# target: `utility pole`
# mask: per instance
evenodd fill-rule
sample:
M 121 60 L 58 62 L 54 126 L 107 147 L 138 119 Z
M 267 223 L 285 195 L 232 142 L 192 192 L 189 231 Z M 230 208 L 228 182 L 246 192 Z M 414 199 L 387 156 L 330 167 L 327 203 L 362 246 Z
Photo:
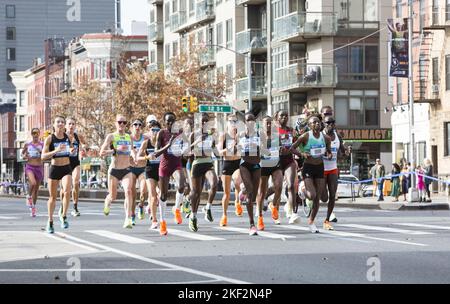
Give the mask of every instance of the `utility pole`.
M 272 0 L 266 0 L 267 28 L 267 60 L 266 73 L 267 77 L 266 79 L 266 83 L 267 93 L 266 91 L 267 99 L 267 113 L 268 115 L 272 116 L 273 112 L 272 105 L 271 90 L 272 92 L 272 62 L 271 58 L 272 54 L 271 49 L 271 38 L 272 26 L 271 19 L 272 21 L 271 13 L 272 15 L 271 8 L 271 4 Z
M 409 142 L 410 142 L 409 157 L 411 164 L 412 169 L 415 170 L 416 165 L 415 140 L 414 112 L 414 106 L 413 73 L 413 68 L 412 64 L 413 58 L 412 48 L 413 38 L 412 39 L 413 31 L 413 7 L 412 0 L 408 0 L 408 79 L 409 87 L 408 85 L 409 93 L 409 124 L 410 135 Z M 415 174 L 412 174 L 411 179 L 412 184 L 408 193 L 409 201 L 413 202 L 417 200 L 417 190 L 415 187 L 416 182 L 416 178 Z

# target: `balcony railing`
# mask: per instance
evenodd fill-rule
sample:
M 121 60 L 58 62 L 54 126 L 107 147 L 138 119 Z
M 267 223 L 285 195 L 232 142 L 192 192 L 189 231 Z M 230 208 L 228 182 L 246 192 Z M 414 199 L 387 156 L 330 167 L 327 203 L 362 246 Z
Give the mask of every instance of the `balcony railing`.
M 150 3 L 148 4 L 155 5 L 163 4 L 163 0 L 149 0 L 148 2 Z
M 236 6 L 243 5 L 254 5 L 265 4 L 266 2 L 266 0 L 236 0 L 235 3 Z
M 196 5 L 196 16 L 195 18 L 197 23 L 200 22 L 207 21 L 207 20 L 215 18 L 214 3 L 215 0 L 202 0 L 204 1 L 197 2 Z
M 155 23 L 151 23 L 148 28 L 148 37 L 149 41 L 154 42 L 159 42 L 163 41 L 163 35 L 164 31 L 163 24 L 162 22 L 153 22 Z
M 215 50 L 210 48 L 201 53 L 199 56 L 200 65 L 203 67 L 206 66 L 215 65 L 216 61 L 216 57 Z
M 294 13 L 275 19 L 274 26 L 274 40 L 279 41 L 300 36 L 304 37 L 331 36 L 335 35 L 337 31 L 337 17 L 335 13 L 315 12 L 292 12 Z
M 274 77 L 274 88 L 281 91 L 285 90 L 309 88 L 331 88 L 336 86 L 337 82 L 337 66 L 334 64 L 323 64 L 301 63 L 295 63 L 275 70 Z
M 450 5 L 447 5 L 447 7 L 433 7 L 432 10 L 432 15 L 430 27 L 441 27 L 443 26 L 450 27 Z
M 251 91 L 252 97 L 256 98 L 261 97 L 265 97 L 266 95 L 266 78 L 263 76 L 253 76 L 252 79 L 252 89 Z M 237 99 L 239 100 L 243 100 L 248 98 L 248 78 L 246 77 L 236 80 L 236 87 Z
M 252 49 L 267 49 L 267 37 L 263 35 L 262 29 L 247 29 L 247 30 L 240 32 L 236 34 L 236 50 L 241 53 L 245 53 Z

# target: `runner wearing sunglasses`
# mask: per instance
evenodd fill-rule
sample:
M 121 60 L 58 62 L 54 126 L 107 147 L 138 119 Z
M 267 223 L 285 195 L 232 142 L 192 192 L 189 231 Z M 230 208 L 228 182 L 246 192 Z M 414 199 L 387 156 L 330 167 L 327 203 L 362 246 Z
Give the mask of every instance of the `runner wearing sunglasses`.
M 31 130 L 32 140 L 25 144 L 21 153 L 23 160 L 24 158 L 27 162 L 25 166 L 25 173 L 27 178 L 28 184 L 27 206 L 29 207 L 31 216 L 34 217 L 36 216 L 36 204 L 38 195 L 39 187 L 43 179 L 44 174 L 42 159 L 41 161 L 41 156 L 43 148 L 43 142 L 39 138 L 40 134 L 40 130 L 38 128 L 34 128 Z
M 125 218 L 123 228 L 132 228 L 132 221 L 131 216 L 133 212 L 131 198 L 132 200 L 132 191 L 131 187 L 132 181 L 132 173 L 130 169 L 131 164 L 130 160 L 133 159 L 133 163 L 136 159 L 136 155 L 133 149 L 133 142 L 130 135 L 126 133 L 127 121 L 125 115 L 118 114 L 116 117 L 116 132 L 108 134 L 100 150 L 100 156 L 102 157 L 112 155 L 112 160 L 108 172 L 108 194 L 104 203 L 104 214 L 109 216 L 111 203 L 116 199 L 118 186 L 119 182 L 121 182 L 125 195 L 124 204 Z

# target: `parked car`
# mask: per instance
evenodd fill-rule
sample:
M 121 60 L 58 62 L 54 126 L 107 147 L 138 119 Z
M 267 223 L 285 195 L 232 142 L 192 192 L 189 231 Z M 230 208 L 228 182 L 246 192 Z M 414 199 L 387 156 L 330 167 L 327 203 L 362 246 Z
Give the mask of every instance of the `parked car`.
M 358 182 L 359 180 L 357 177 L 351 174 L 343 174 L 339 176 L 337 191 L 337 196 L 338 198 L 347 197 L 352 197 L 352 184 L 340 181 L 345 181 Z M 360 192 L 360 189 L 361 185 L 359 184 L 354 184 L 353 187 L 353 193 L 354 197 L 358 197 Z

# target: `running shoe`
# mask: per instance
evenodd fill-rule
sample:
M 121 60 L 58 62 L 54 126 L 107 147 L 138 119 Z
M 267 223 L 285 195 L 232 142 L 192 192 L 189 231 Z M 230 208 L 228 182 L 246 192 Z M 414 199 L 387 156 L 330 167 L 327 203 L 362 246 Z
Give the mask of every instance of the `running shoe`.
M 243 211 L 241 203 L 237 202 L 236 204 L 235 202 L 235 212 L 236 216 L 237 216 L 241 217 L 243 213 Z
M 258 230 L 263 231 L 265 227 L 264 224 L 263 218 L 262 216 L 258 216 L 257 227 Z
M 270 203 L 269 204 L 269 208 L 272 214 L 272 219 L 275 221 L 279 219 L 279 217 L 278 208 L 274 206 L 272 202 Z
M 319 233 L 319 231 L 315 224 L 313 222 L 312 224 L 308 224 L 309 230 L 310 228 L 311 233 Z
M 105 201 L 104 209 L 103 211 L 105 216 L 108 216 L 110 212 L 110 205 L 106 202 Z
M 160 224 L 160 235 L 167 235 L 168 231 L 167 230 L 167 225 L 165 220 L 162 220 Z
M 313 205 L 313 201 L 307 198 L 306 197 L 305 201 L 308 208 L 312 209 Z
M 330 231 L 334 230 L 333 226 L 331 225 L 329 221 L 325 220 L 323 224 L 323 229 L 326 230 L 332 230 Z
M 189 219 L 189 229 L 194 232 L 197 232 L 198 230 L 197 222 L 197 218 L 191 216 Z
M 132 214 L 131 219 L 132 226 L 135 226 L 136 224 L 136 218 L 134 214 L 133 216 Z
M 55 233 L 54 232 L 53 222 L 48 221 L 46 227 L 46 231 L 51 234 Z
M 292 212 L 293 213 L 291 208 L 290 208 L 288 203 L 286 203 L 283 208 L 286 215 L 286 218 L 290 218 L 292 216 Z
M 190 213 L 190 201 L 188 199 L 184 199 L 184 201 L 182 205 L 182 212 L 186 214 Z
M 31 215 L 32 217 L 36 217 L 36 206 L 34 205 L 32 205 L 31 210 Z
M 33 203 L 32 197 L 28 195 L 27 196 L 26 201 L 26 205 L 30 208 L 32 207 Z
M 61 205 L 58 212 L 60 223 L 61 221 L 61 226 L 64 220 L 63 215 L 63 210 Z
M 330 218 L 330 222 L 334 222 L 334 223 L 338 222 L 338 220 L 334 213 L 335 212 L 332 212 Z
M 227 216 L 225 215 L 223 215 L 220 221 L 220 226 L 223 227 L 227 226 Z
M 138 216 L 139 220 L 143 220 L 145 217 L 144 211 L 144 207 L 139 206 Z
M 264 212 L 268 210 L 268 203 L 269 205 L 268 200 L 264 200 L 263 209 Z
M 189 218 L 191 214 L 191 210 L 188 210 L 190 211 L 185 214 L 185 218 L 188 219 Z
M 126 228 L 131 229 L 133 225 L 132 222 L 131 218 L 125 218 L 123 226 L 123 228 Z
M 289 224 L 295 224 L 300 223 L 300 218 L 297 213 L 292 213 L 291 217 L 289 219 Z
M 150 229 L 157 229 L 158 227 L 158 222 L 156 221 L 152 221 L 152 223 Z
M 182 218 L 180 209 L 176 208 L 173 210 L 174 214 L 174 220 L 176 224 L 181 224 L 182 222 Z
M 205 220 L 209 222 L 213 222 L 214 220 L 212 214 L 211 208 L 207 209 L 205 207 Z
M 71 213 L 72 216 L 76 217 L 80 216 L 80 212 L 79 212 L 77 207 L 75 205 L 74 208 Z
M 69 224 L 67 220 L 67 217 L 63 216 L 62 219 L 61 224 L 61 228 L 66 229 L 70 228 L 69 227 Z
M 280 225 L 281 223 L 279 219 L 275 220 L 274 221 L 275 226 L 276 225 Z
M 250 227 L 249 235 L 252 236 L 258 235 L 256 227 L 253 225 Z

